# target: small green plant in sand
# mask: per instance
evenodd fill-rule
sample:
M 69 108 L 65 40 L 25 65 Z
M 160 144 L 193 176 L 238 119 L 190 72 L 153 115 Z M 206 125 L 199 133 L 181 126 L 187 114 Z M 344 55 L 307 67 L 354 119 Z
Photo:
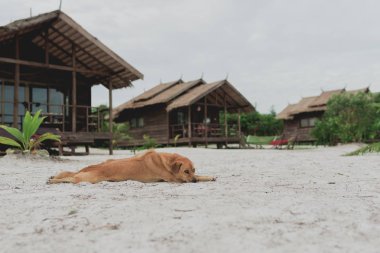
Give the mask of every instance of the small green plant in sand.
M 177 144 L 177 143 L 179 139 L 181 136 L 180 134 L 177 134 L 174 139 L 174 145 L 176 148 Z
M 376 142 L 378 143 L 373 143 L 354 151 L 347 154 L 345 155 L 348 156 L 354 156 L 363 155 L 369 153 L 379 153 L 380 151 L 380 142 Z
M 144 142 L 143 147 L 145 149 L 156 148 L 157 146 L 157 141 L 153 138 L 148 135 L 144 134 L 143 137 Z
M 36 150 L 38 150 L 42 142 L 48 140 L 60 142 L 60 136 L 53 134 L 48 132 L 38 136 L 36 134 L 37 131 L 45 118 L 46 117 L 40 117 L 41 109 L 32 116 L 29 111 L 27 111 L 24 117 L 22 131 L 16 128 L 11 127 L 3 125 L 0 125 L 0 127 L 6 131 L 15 138 L 14 139 L 2 136 L 0 136 L 0 144 L 7 145 L 12 147 L 17 150 L 21 151 L 23 153 L 30 153 Z

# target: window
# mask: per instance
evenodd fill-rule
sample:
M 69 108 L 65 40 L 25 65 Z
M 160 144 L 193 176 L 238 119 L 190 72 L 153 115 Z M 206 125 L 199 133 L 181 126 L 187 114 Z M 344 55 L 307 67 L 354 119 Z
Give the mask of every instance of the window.
M 2 95 L 3 93 L 2 80 L 0 80 L 0 123 L 3 123 L 3 100 L 4 100 Z
M 14 100 L 14 86 L 13 82 L 4 81 L 0 80 L 0 122 L 9 125 L 13 125 Z M 21 122 L 26 109 L 25 102 L 25 95 L 26 89 L 24 84 L 20 84 L 19 89 L 19 94 L 18 115 L 19 115 L 18 119 L 19 127 L 21 127 Z
M 50 113 L 59 114 L 63 114 L 63 110 L 62 106 L 64 103 L 64 94 L 56 89 L 52 88 L 48 90 L 50 91 L 49 98 L 49 111 Z
M 311 118 L 309 121 L 309 126 L 314 127 L 316 122 L 317 118 Z
M 307 118 L 301 119 L 300 123 L 300 127 L 303 128 L 310 127 L 314 127 L 315 125 L 315 121 L 316 123 L 317 118 L 313 117 L 314 118 Z
M 13 102 L 14 98 L 14 87 L 12 83 L 8 82 L 4 82 L 3 91 L 3 122 L 8 125 L 12 125 L 13 121 L 13 112 L 14 106 Z
M 177 123 L 180 124 L 185 124 L 185 116 L 183 112 L 177 112 Z
M 138 119 L 138 122 L 137 127 L 141 128 L 144 127 L 144 120 L 142 117 Z
M 47 88 L 33 87 L 31 91 L 32 91 L 32 112 L 34 113 L 38 111 L 38 110 L 42 110 L 42 112 L 47 112 L 48 96 L 48 90 Z
M 43 113 L 49 113 L 61 115 L 63 114 L 63 107 L 65 100 L 65 93 L 57 89 L 46 86 L 35 86 L 31 83 L 29 84 L 21 82 L 18 91 L 19 96 L 18 113 L 18 119 L 19 127 L 21 127 L 22 119 L 27 109 L 34 113 L 41 109 Z M 10 80 L 0 80 L 0 124 L 13 125 L 14 102 L 14 81 Z M 66 110 L 66 114 L 68 115 L 69 110 Z
M 140 128 L 144 127 L 144 118 L 140 117 L 141 118 L 132 118 L 130 121 L 130 127 L 133 128 Z
M 136 118 L 132 118 L 130 123 L 131 127 L 132 128 L 136 128 L 137 126 Z

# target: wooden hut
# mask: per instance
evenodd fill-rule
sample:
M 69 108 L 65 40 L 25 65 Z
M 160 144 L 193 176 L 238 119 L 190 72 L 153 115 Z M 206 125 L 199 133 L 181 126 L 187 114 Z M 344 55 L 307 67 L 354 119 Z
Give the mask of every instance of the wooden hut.
M 230 143 L 240 143 L 241 132 L 240 129 L 240 121 L 235 124 L 228 125 L 225 117 L 221 119 L 221 115 L 226 115 L 227 112 L 231 113 L 252 112 L 254 108 L 249 101 L 226 80 L 219 81 L 212 83 L 206 83 L 203 79 L 186 82 L 179 80 L 160 84 L 147 91 L 135 98 L 115 108 L 113 112 L 115 121 L 118 122 L 128 122 L 131 128 L 130 130 L 133 140 L 121 145 L 128 146 L 138 146 L 144 143 L 143 136 L 147 135 L 154 139 L 160 144 L 183 144 L 195 146 L 198 144 L 203 144 L 207 146 L 209 144 L 226 145 Z
M 315 125 L 316 120 L 321 118 L 326 110 L 328 101 L 335 95 L 338 95 L 344 93 L 355 93 L 362 92 L 367 93 L 369 92 L 369 88 L 347 91 L 343 89 L 324 91 L 318 96 L 308 97 L 302 98 L 298 103 L 294 104 L 290 104 L 280 112 L 276 117 L 284 121 L 284 128 L 282 138 L 287 139 L 295 139 L 299 142 L 314 142 L 315 138 L 310 134 Z
M 111 132 L 102 132 L 100 128 L 99 110 L 91 107 L 91 86 L 101 84 L 108 88 L 109 94 L 110 113 L 112 109 L 112 90 L 130 86 L 132 81 L 143 78 L 142 74 L 89 33 L 67 15 L 59 10 L 44 14 L 13 22 L 5 26 L 0 27 L 0 124 L 12 125 L 21 128 L 22 124 L 22 118 L 27 110 L 34 112 L 42 109 L 42 115 L 47 116 L 43 128 L 47 131 L 58 131 L 61 135 L 64 144 L 72 147 L 81 144 L 87 146 L 96 140 L 109 141 L 112 136 Z M 109 150 L 112 154 L 112 146 Z M 112 116 L 109 120 L 112 122 Z

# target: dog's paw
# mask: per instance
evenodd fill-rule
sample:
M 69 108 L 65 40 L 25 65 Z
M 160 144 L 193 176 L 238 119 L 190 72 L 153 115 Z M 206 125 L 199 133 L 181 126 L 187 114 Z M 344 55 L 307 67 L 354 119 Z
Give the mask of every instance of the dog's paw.
M 52 184 L 52 180 L 54 179 L 54 176 L 53 176 L 49 177 L 49 178 L 46 182 L 46 184 Z

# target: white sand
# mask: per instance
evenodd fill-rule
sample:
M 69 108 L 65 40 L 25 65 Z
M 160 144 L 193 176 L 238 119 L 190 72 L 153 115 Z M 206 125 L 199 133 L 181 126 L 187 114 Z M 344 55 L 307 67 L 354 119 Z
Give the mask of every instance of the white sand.
M 62 158 L 66 161 L 34 161 L 0 158 L 0 252 L 185 252 L 380 252 L 380 246 L 380 156 L 344 157 L 340 155 L 357 148 L 351 145 L 332 148 L 321 148 L 309 150 L 280 151 L 276 150 L 226 150 L 181 148 L 164 150 L 183 154 L 193 160 L 200 174 L 215 175 L 219 179 L 215 182 L 191 184 L 175 184 L 163 183 L 145 184 L 131 181 L 127 182 L 72 185 L 45 185 L 47 178 L 62 170 L 77 170 L 87 165 L 110 159 L 103 150 L 91 156 Z M 131 156 L 130 151 L 117 151 L 113 158 Z

